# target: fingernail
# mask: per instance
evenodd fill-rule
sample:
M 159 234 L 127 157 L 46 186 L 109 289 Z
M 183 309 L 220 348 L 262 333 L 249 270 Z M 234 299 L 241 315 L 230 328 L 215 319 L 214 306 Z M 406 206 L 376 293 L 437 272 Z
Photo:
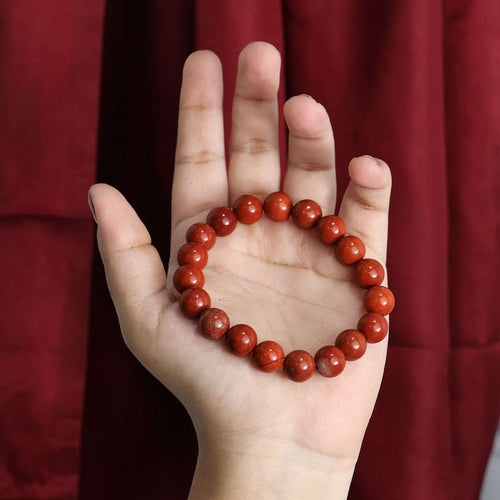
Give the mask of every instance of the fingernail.
M 374 161 L 377 165 L 382 166 L 384 166 L 384 162 L 381 160 L 368 154 L 364 154 L 366 155 L 362 155 L 358 157 L 355 158 L 359 158 L 364 157 L 369 158 Z
M 305 94 L 301 94 L 304 96 L 311 99 L 316 102 L 316 101 L 311 95 L 307 94 L 303 93 Z
M 91 192 L 89 190 L 88 195 L 88 201 L 89 207 L 95 222 L 98 224 L 97 218 L 96 216 L 95 209 L 92 198 Z

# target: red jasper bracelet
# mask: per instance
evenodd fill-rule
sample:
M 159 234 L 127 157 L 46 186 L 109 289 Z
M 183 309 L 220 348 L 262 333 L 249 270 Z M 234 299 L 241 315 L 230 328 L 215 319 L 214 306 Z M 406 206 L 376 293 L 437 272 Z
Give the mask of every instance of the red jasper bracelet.
M 355 235 L 346 235 L 346 228 L 341 218 L 335 215 L 322 216 L 321 206 L 311 200 L 302 200 L 293 205 L 290 197 L 284 192 L 274 192 L 267 196 L 262 204 L 254 195 L 243 195 L 236 200 L 232 208 L 226 207 L 215 208 L 208 213 L 206 223 L 194 223 L 186 233 L 186 243 L 179 249 L 177 257 L 179 268 L 174 272 L 173 281 L 176 290 L 180 292 L 179 307 L 186 317 L 198 320 L 200 332 L 208 339 L 216 340 L 224 337 L 231 351 L 240 356 L 252 355 L 257 367 L 264 372 L 274 372 L 282 367 L 292 381 L 301 382 L 310 378 L 316 369 L 323 377 L 335 377 L 343 371 L 346 362 L 358 359 L 365 353 L 368 343 L 376 343 L 384 339 L 388 331 L 388 324 L 385 316 L 391 312 L 395 303 L 393 293 L 386 287 L 381 285 L 385 275 L 383 265 L 374 259 L 365 258 L 365 244 Z M 360 319 L 355 329 L 344 330 L 337 337 L 334 345 L 322 346 L 314 356 L 303 350 L 294 350 L 286 355 L 278 343 L 268 340 L 258 343 L 256 332 L 249 325 L 239 324 L 231 326 L 229 318 L 223 310 L 211 307 L 210 295 L 203 289 L 205 282 L 203 270 L 208 261 L 208 252 L 215 244 L 217 237 L 228 236 L 233 232 L 238 222 L 245 224 L 257 223 L 264 213 L 272 221 L 283 222 L 291 218 L 298 227 L 306 229 L 314 228 L 320 241 L 327 245 L 333 245 L 336 257 L 340 263 L 353 267 L 355 280 L 365 291 L 363 302 L 366 313 Z

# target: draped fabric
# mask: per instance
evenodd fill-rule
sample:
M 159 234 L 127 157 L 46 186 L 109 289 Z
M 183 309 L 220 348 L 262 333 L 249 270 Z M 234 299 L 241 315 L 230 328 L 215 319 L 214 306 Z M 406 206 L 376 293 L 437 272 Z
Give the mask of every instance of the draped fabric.
M 355 0 L 347 2 L 323 0 L 180 0 L 137 2 L 130 0 L 35 0 L 0 3 L 0 269 L 0 499 L 181 499 L 187 496 L 196 458 L 196 440 L 190 420 L 180 403 L 135 360 L 123 344 L 93 241 L 93 224 L 86 208 L 86 189 L 96 180 L 113 184 L 127 196 L 147 225 L 164 261 L 168 262 L 170 192 L 176 133 L 178 97 L 183 60 L 195 48 L 210 48 L 221 56 L 227 93 L 233 89 L 237 54 L 250 41 L 258 39 L 275 43 L 283 55 L 281 102 L 297 93 L 308 93 L 327 107 L 334 127 L 340 190 L 347 185 L 346 166 L 350 158 L 366 152 L 387 160 L 394 174 L 388 262 L 390 282 L 399 302 L 393 314 L 386 373 L 351 487 L 350 499 L 477 499 L 500 411 L 500 330 L 495 317 L 497 256 L 499 252 L 500 76 L 500 3 L 496 0 L 453 0 L 410 2 L 395 0 Z M 230 123 L 230 96 L 225 100 L 226 130 Z M 281 141 L 284 146 L 287 134 L 281 122 Z
M 75 496 L 79 473 L 80 440 L 86 367 L 93 233 L 85 195 L 96 174 L 95 166 L 103 19 L 102 2 L 23 1 L 0 1 L 0 459 L 0 499 L 67 499 Z

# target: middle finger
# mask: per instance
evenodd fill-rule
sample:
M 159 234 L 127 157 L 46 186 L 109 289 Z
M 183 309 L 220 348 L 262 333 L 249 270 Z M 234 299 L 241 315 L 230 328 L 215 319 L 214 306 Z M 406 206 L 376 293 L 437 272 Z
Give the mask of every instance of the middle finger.
M 280 168 L 278 130 L 278 105 L 277 94 L 279 86 L 280 68 L 280 54 L 272 45 L 262 42 L 253 42 L 243 49 L 239 58 L 232 114 L 232 126 L 230 146 L 229 179 L 229 196 L 231 204 L 238 196 L 247 193 L 263 195 L 278 189 L 280 181 Z

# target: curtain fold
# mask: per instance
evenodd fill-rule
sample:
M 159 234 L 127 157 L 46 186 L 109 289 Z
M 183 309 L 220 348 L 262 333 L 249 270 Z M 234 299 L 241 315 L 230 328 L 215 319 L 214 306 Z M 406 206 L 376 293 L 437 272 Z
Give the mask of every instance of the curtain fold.
M 444 23 L 445 37 L 443 42 L 447 176 L 449 217 L 448 234 L 449 243 L 448 266 L 449 323 L 452 334 L 450 338 L 450 389 L 451 439 L 454 470 L 454 497 L 474 498 L 479 492 L 479 487 L 488 458 L 485 452 L 491 445 L 491 435 L 498 424 L 499 407 L 500 333 L 496 318 L 498 299 L 494 274 L 500 248 L 500 220 L 498 216 L 500 204 L 500 54 L 500 32 L 498 28 L 500 17 L 500 4 L 493 0 L 479 2 L 444 1 L 445 18 Z
M 89 219 L 86 199 L 88 187 L 95 179 L 103 1 L 92 2 L 56 0 L 49 2 L 0 2 L 0 319 L 0 497 L 4 499 L 65 499 L 74 497 L 78 482 L 87 337 L 90 277 L 93 242 L 93 225 Z
M 187 0 L 136 2 L 132 0 L 53 1 L 0 2 L 0 262 L 3 285 L 0 294 L 0 497 L 12 499 L 186 498 L 196 460 L 196 438 L 188 416 L 181 404 L 134 359 L 124 346 L 98 258 L 92 259 L 92 225 L 85 201 L 87 188 L 96 180 L 111 183 L 127 196 L 147 225 L 165 263 L 169 258 L 170 193 L 175 147 L 179 90 L 184 59 L 196 48 L 211 48 L 221 57 L 224 68 L 226 132 L 230 132 L 230 103 L 239 52 L 252 39 L 273 42 L 283 56 L 281 102 L 298 93 L 309 93 L 329 110 L 335 134 L 339 189 L 346 188 L 346 167 L 351 157 L 369 153 L 387 160 L 394 174 L 388 262 L 391 286 L 399 300 L 391 319 L 390 345 L 383 385 L 364 442 L 350 493 L 350 499 L 477 499 L 500 412 L 500 330 L 496 323 L 496 257 L 499 253 L 500 75 L 500 4 L 495 0 L 401 2 L 397 0 L 334 2 L 323 0 Z M 282 119 L 280 125 L 283 169 L 286 164 L 286 132 Z

